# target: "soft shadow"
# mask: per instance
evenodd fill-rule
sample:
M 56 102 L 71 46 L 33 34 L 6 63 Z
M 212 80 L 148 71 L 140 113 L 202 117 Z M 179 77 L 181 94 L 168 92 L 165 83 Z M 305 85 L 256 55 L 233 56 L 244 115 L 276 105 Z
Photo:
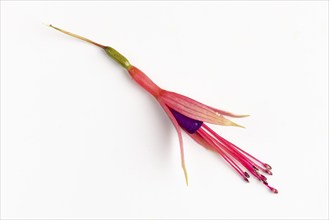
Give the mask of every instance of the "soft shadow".
M 145 123 L 149 123 L 153 128 L 153 129 L 157 135 L 156 143 L 153 144 L 156 149 L 157 155 L 151 155 L 160 160 L 167 160 L 171 149 L 170 145 L 173 134 L 177 136 L 175 129 L 165 112 L 157 101 L 141 87 L 136 83 L 126 74 L 129 79 L 129 83 L 136 89 L 136 94 L 142 96 L 146 99 L 147 103 L 147 108 L 144 110 L 149 112 L 153 115 L 149 119 L 145 119 Z M 177 142 L 177 147 L 179 147 L 178 140 L 176 136 Z
M 160 139 L 153 145 L 158 149 L 154 152 L 157 152 L 156 155 L 151 155 L 159 160 L 168 161 L 168 155 L 169 157 L 171 139 L 173 134 L 177 136 L 175 129 L 165 112 L 156 100 L 134 81 L 129 75 L 125 69 L 121 68 L 121 66 L 109 57 L 104 58 L 110 60 L 109 65 L 113 68 L 113 64 L 117 64 L 119 71 L 123 74 L 118 74 L 122 79 L 127 81 L 136 90 L 136 94 L 141 94 L 139 95 L 144 96 L 147 101 L 148 106 L 147 111 L 153 111 L 149 114 L 155 113 L 157 117 L 152 117 L 153 120 L 145 120 L 145 123 L 151 123 L 154 128 L 159 135 L 156 136 Z M 179 146 L 178 137 L 174 137 L 177 139 L 177 149 Z M 107 54 L 104 51 L 103 54 Z M 126 97 L 127 99 L 130 97 Z

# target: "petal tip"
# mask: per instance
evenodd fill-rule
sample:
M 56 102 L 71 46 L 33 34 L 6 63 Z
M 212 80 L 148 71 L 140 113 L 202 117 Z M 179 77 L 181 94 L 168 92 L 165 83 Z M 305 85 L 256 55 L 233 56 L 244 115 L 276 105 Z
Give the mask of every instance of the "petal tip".
M 239 118 L 249 117 L 251 115 L 248 114 L 244 114 L 246 115 L 238 115 Z
M 188 174 L 185 166 L 184 164 L 183 169 L 186 182 L 186 186 L 188 186 Z
M 244 126 L 237 124 L 231 121 L 230 120 L 230 124 L 227 125 L 229 126 L 233 126 L 242 128 L 246 128 Z

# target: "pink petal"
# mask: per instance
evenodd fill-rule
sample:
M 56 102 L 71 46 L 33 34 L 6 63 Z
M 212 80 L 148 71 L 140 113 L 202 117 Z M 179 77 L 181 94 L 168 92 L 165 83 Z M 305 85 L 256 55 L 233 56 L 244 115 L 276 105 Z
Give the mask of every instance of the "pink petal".
M 222 125 L 227 126 L 234 126 L 243 127 L 225 118 L 220 112 L 213 108 L 203 104 L 185 96 L 173 92 L 165 91 L 167 90 L 162 90 L 158 99 L 160 101 L 165 103 L 169 107 L 179 112 L 184 115 L 193 119 L 214 124 Z M 224 112 L 226 115 L 230 113 Z
M 185 164 L 184 151 L 183 145 L 183 141 L 182 136 L 181 129 L 174 116 L 171 112 L 170 110 L 164 103 L 160 102 L 159 102 L 162 107 L 172 122 L 174 126 L 176 129 L 178 135 L 180 147 L 181 161 L 181 165 L 183 169 L 185 177 L 186 183 L 187 186 L 188 184 L 188 176 Z
M 239 115 L 235 114 L 225 111 L 218 109 L 208 106 L 207 107 L 211 108 L 211 109 L 219 114 L 224 115 L 229 117 L 240 118 L 246 117 L 251 116 L 246 114 L 244 115 Z

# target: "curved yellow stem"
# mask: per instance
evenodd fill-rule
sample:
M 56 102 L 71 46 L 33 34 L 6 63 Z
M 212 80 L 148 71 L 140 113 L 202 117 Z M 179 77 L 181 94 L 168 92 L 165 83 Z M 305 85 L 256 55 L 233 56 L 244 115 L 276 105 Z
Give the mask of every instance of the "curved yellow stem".
M 68 35 L 79 39 L 92 44 L 103 49 L 105 49 L 108 47 L 103 45 L 102 45 L 86 38 L 76 34 L 63 30 L 54 26 L 50 24 L 49 27 L 50 27 L 63 33 Z

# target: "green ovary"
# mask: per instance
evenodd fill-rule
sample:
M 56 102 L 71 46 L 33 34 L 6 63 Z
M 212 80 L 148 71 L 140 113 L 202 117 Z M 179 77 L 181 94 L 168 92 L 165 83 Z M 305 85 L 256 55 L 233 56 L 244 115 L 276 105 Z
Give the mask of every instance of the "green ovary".
M 121 54 L 113 48 L 111 47 L 107 47 L 104 49 L 107 54 L 113 59 L 126 69 L 128 69 L 132 66 L 131 65 L 127 59 Z

